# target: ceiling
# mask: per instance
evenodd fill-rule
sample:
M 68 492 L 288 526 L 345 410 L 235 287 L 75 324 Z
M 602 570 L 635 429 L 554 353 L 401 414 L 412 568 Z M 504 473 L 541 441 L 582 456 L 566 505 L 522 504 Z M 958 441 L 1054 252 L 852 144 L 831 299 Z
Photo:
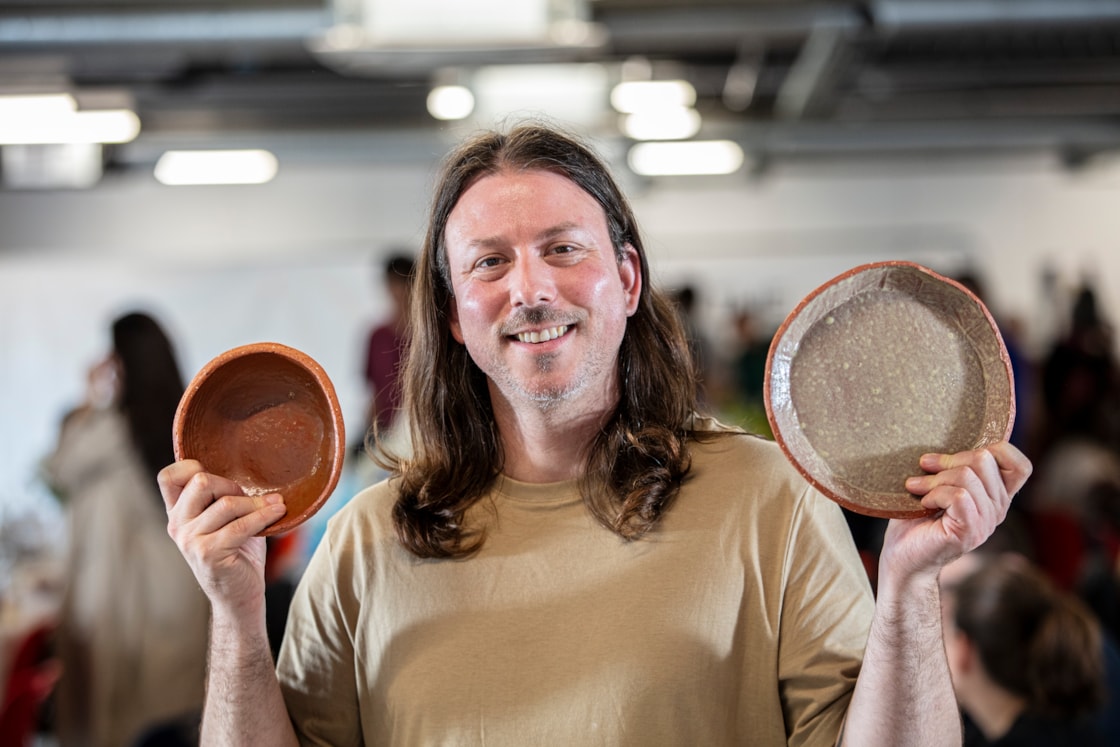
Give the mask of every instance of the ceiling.
M 429 132 L 439 126 L 425 111 L 431 85 L 451 70 L 504 62 L 599 61 L 618 64 L 642 58 L 656 74 L 680 75 L 694 83 L 706 132 L 736 139 L 756 154 L 778 158 L 860 152 L 1012 148 L 1056 148 L 1074 162 L 1100 151 L 1120 148 L 1120 0 L 893 0 L 881 2 L 809 2 L 805 0 L 590 0 L 581 6 L 594 33 L 573 46 L 357 46 L 343 52 L 323 52 L 332 30 L 358 1 L 266 0 L 201 1 L 195 0 L 0 0 L 0 89 L 13 90 L 64 81 L 83 95 L 109 90 L 129 96 L 144 125 L 140 141 L 114 152 L 120 161 L 145 160 L 162 142 L 234 142 L 264 133 L 328 141 L 361 132 Z

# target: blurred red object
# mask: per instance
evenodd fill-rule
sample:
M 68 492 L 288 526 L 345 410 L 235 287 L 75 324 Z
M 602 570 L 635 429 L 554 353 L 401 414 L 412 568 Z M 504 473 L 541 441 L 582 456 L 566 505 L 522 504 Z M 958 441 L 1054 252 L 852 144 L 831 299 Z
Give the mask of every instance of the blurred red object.
M 61 665 L 50 653 L 50 642 L 54 632 L 54 624 L 43 624 L 31 629 L 18 645 L 3 692 L 3 702 L 0 708 L 0 747 L 26 747 L 32 743 L 42 707 L 57 683 L 61 672 Z

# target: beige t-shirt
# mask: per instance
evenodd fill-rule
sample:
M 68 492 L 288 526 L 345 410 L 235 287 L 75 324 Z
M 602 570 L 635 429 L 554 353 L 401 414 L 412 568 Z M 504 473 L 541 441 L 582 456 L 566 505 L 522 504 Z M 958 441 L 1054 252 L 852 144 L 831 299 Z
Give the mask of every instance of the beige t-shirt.
M 382 483 L 360 493 L 332 520 L 295 596 L 278 669 L 289 711 L 304 745 L 833 745 L 859 669 L 873 608 L 870 586 L 839 508 L 805 484 L 772 443 L 742 434 L 692 446 L 693 467 L 685 487 L 653 536 L 628 544 L 593 521 L 573 483 L 534 485 L 501 478 L 474 518 L 488 526 L 482 551 L 467 560 L 421 560 L 397 543 L 391 526 L 392 484 Z

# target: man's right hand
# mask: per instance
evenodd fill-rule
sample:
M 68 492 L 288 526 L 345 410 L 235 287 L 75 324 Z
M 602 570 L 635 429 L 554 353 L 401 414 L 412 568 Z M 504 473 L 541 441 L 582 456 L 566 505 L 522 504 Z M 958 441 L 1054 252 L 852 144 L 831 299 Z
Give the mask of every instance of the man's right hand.
M 265 539 L 256 534 L 285 514 L 284 504 L 277 494 L 249 498 L 234 481 L 205 472 L 199 461 L 183 460 L 162 469 L 157 478 L 169 516 L 168 530 L 211 602 L 212 613 L 207 691 L 200 734 L 200 744 L 297 746 L 297 741 L 277 679 L 266 629 L 264 594 Z
M 186 560 L 215 610 L 236 616 L 258 612 L 263 605 L 264 585 L 265 539 L 256 535 L 286 513 L 282 498 L 277 494 L 249 497 L 231 480 L 205 472 L 203 466 L 195 460 L 183 460 L 165 468 L 158 474 L 158 482 L 168 514 L 168 531 Z

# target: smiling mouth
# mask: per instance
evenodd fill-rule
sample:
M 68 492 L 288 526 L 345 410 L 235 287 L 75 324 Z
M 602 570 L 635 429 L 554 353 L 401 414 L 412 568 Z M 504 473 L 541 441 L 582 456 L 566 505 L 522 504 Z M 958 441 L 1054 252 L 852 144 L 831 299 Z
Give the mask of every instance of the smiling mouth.
M 568 332 L 570 328 L 569 324 L 541 330 L 517 333 L 515 337 L 519 342 L 536 344 L 553 340 L 562 336 Z

